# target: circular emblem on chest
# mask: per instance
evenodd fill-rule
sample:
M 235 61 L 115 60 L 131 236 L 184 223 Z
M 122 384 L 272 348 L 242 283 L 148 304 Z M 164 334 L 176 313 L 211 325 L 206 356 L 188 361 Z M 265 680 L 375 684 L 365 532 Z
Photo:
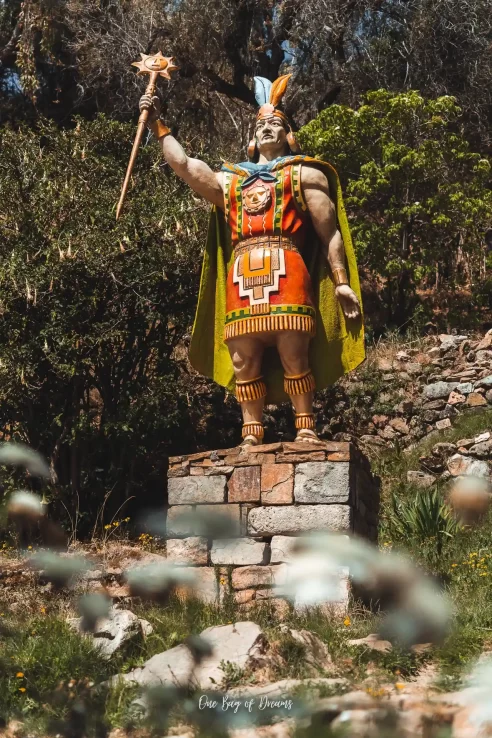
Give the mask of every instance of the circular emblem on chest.
M 270 206 L 272 199 L 271 190 L 264 184 L 260 182 L 253 185 L 243 193 L 243 202 L 246 213 L 251 214 L 256 214 L 264 212 Z

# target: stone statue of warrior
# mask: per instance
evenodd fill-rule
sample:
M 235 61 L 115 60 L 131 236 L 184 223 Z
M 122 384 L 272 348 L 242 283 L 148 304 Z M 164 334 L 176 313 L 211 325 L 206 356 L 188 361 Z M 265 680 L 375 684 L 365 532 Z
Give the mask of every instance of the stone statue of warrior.
M 189 157 L 160 119 L 159 98 L 143 95 L 139 109 L 150 109 L 148 126 L 158 140 L 167 163 L 195 192 L 213 204 L 202 270 L 199 297 L 190 350 L 190 361 L 197 370 L 237 394 L 243 417 L 243 445 L 262 444 L 264 429 L 262 419 L 264 404 L 291 399 L 295 412 L 296 441 L 317 441 L 313 402 L 314 388 L 322 389 L 361 363 L 365 357 L 358 273 L 337 173 L 329 163 L 301 154 L 290 123 L 279 107 L 290 75 L 282 76 L 273 83 L 263 78 L 255 78 L 258 107 L 254 137 L 248 147 L 249 161 L 238 164 L 224 163 L 220 172 L 213 172 L 205 162 Z

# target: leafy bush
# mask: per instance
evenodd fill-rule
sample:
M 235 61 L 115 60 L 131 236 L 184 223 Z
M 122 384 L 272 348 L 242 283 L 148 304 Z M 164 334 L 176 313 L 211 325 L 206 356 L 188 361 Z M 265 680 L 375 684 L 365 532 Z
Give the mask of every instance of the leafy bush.
M 440 556 L 445 543 L 456 534 L 460 527 L 450 508 L 443 500 L 440 493 L 437 489 L 421 490 L 412 500 L 402 500 L 393 493 L 391 500 L 391 507 L 388 517 L 388 531 L 393 540 L 406 543 L 413 542 L 423 543 L 432 540 L 435 547 L 436 554 Z
M 199 280 L 200 258 L 208 216 L 208 205 L 193 198 L 189 189 L 162 166 L 162 157 L 156 145 L 142 146 L 123 214 L 116 223 L 115 211 L 135 129 L 101 117 L 91 122 L 78 121 L 75 129 L 60 131 L 51 123 L 41 122 L 38 131 L 0 129 L 2 211 L 0 217 L 0 314 L 0 431 L 4 438 L 25 442 L 45 454 L 59 480 L 58 493 L 75 521 L 78 506 L 79 531 L 88 530 L 108 490 L 113 492 L 106 508 L 110 518 L 122 503 L 135 495 L 144 504 L 155 491 L 161 499 L 167 454 L 195 450 L 207 413 L 198 408 L 191 387 L 185 352 L 180 348 L 192 322 Z M 224 393 L 201 380 L 202 396 L 223 406 Z M 227 433 L 226 421 L 214 435 Z M 123 517 L 132 510 L 125 506 Z
M 333 163 L 339 171 L 345 186 L 346 202 L 360 263 L 386 280 L 385 300 L 396 323 L 401 325 L 406 319 L 417 287 L 444 281 L 447 285 L 479 281 L 485 252 L 484 236 L 492 217 L 492 193 L 489 186 L 491 164 L 489 159 L 471 151 L 460 127 L 460 110 L 454 98 L 448 96 L 426 100 L 417 91 L 395 94 L 384 89 L 367 93 L 365 104 L 356 110 L 340 105 L 330 106 L 300 131 L 300 138 L 303 146 L 312 153 Z

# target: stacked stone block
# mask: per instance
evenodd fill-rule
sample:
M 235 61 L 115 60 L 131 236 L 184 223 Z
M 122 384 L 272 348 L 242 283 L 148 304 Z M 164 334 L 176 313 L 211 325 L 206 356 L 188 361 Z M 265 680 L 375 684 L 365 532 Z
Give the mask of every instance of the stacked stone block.
M 231 587 L 238 604 L 272 597 L 272 584 L 281 584 L 286 572 L 292 545 L 297 535 L 310 531 L 323 529 L 360 535 L 373 541 L 377 539 L 379 487 L 371 473 L 369 463 L 364 455 L 350 443 L 324 442 L 319 444 L 279 442 L 246 449 L 238 448 L 204 452 L 171 458 L 168 475 L 167 556 L 172 562 L 196 568 L 201 584 L 201 597 L 213 601 Z M 226 514 L 230 519 L 230 538 L 210 540 L 200 536 L 188 517 L 185 524 L 180 518 L 183 512 L 199 509 Z M 341 572 L 341 601 L 347 597 L 346 572 Z

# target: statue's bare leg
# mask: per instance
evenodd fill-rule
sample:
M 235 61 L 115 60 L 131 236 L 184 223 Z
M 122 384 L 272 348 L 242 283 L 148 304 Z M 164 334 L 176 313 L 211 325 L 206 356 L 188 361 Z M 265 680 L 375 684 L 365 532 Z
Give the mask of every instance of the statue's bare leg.
M 266 392 L 266 388 L 261 375 L 261 367 L 265 343 L 257 337 L 241 336 L 228 340 L 227 344 L 232 361 L 236 378 L 236 396 L 240 403 L 243 417 L 243 445 L 256 445 L 262 442 L 263 434 L 263 425 L 262 418 Z
M 317 440 L 313 410 L 314 386 L 314 379 L 310 371 L 308 356 L 309 345 L 311 337 L 303 332 L 289 331 L 279 333 L 277 339 L 277 348 L 285 373 L 285 389 L 291 400 L 295 410 L 297 435 L 295 440 Z

